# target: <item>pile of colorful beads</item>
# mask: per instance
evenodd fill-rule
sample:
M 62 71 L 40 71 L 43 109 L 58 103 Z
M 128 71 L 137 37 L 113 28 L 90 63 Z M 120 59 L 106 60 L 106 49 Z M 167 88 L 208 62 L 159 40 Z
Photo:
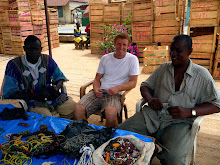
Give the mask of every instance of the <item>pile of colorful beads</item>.
M 110 143 L 106 146 L 104 150 L 103 157 L 106 162 L 107 163 L 113 165 L 131 165 L 135 163 L 139 158 L 141 155 L 140 151 L 134 146 L 134 144 L 129 141 L 130 140 L 123 138 L 119 137 L 115 139 L 110 141 Z

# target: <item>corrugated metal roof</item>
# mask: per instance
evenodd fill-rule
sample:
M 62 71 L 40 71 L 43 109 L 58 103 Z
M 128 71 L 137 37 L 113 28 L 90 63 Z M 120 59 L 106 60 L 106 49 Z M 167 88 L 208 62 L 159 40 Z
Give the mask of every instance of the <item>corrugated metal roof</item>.
M 50 6 L 64 6 L 70 1 L 68 0 L 47 0 L 47 5 Z

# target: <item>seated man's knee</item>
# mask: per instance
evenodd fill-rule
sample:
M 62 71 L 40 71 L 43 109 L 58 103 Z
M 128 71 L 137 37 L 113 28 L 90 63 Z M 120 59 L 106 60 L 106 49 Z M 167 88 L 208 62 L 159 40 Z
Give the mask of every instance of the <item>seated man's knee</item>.
M 117 109 L 114 107 L 108 107 L 105 109 L 105 113 L 106 119 L 116 119 L 117 117 Z
M 176 152 L 178 151 L 172 150 L 174 151 L 162 151 L 160 152 L 164 154 L 161 155 L 163 155 L 162 157 L 158 156 L 158 157 L 160 160 L 161 164 L 166 165 L 174 165 L 185 164 L 185 159 L 186 157 L 182 155 L 183 154 Z M 160 156 L 160 153 L 159 154 Z
M 86 111 L 84 105 L 80 104 L 76 104 L 75 109 L 75 118 L 78 119 L 86 119 Z

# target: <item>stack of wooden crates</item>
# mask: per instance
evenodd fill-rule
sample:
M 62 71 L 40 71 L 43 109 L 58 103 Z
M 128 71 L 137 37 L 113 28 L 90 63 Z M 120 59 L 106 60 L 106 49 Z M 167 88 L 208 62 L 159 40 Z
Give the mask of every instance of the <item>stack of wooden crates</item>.
M 171 0 L 167 1 L 161 0 L 154 0 L 153 3 L 153 15 L 154 17 L 152 22 L 153 26 L 152 25 L 153 37 L 152 46 L 148 46 L 144 45 L 146 49 L 143 54 L 144 69 L 143 69 L 145 73 L 150 73 L 154 71 L 159 65 L 167 61 L 169 61 L 169 47 L 171 43 L 174 36 L 183 32 L 184 13 L 185 5 L 185 1 L 183 0 Z M 143 48 L 139 47 L 139 49 L 142 53 Z M 154 56 L 151 55 L 153 54 Z
M 47 38 L 46 21 L 44 6 L 44 0 L 0 0 L 1 7 L 0 8 L 0 53 L 4 54 L 19 55 L 24 55 L 23 47 L 25 38 L 29 35 L 36 35 L 40 39 L 42 43 L 43 51 L 47 50 L 48 48 Z M 50 25 L 52 48 L 59 47 L 58 24 L 58 15 L 57 10 L 53 9 L 49 9 Z
M 191 0 L 190 17 L 188 32 L 188 34 L 192 37 L 193 43 L 193 52 L 190 56 L 190 57 L 194 63 L 198 64 L 208 69 L 210 73 L 212 73 L 213 61 L 214 56 L 216 47 L 216 40 L 217 28 L 219 25 L 219 13 L 220 7 L 219 9 L 220 1 L 218 0 Z
M 184 0 L 171 0 L 167 1 L 161 0 L 132 0 L 131 2 L 111 3 L 105 4 L 100 0 L 89 1 L 90 9 L 91 35 L 91 42 L 103 42 L 102 38 L 107 32 L 101 27 L 104 25 L 108 26 L 110 24 L 122 24 L 125 20 L 130 12 L 132 12 L 131 23 L 130 25 L 126 25 L 132 27 L 132 41 L 137 44 L 138 48 L 140 52 L 139 59 L 140 62 L 143 62 L 143 51 L 146 46 L 157 45 L 159 41 L 163 45 L 169 45 L 175 35 L 180 33 L 182 29 L 183 16 Z M 92 47 L 92 53 L 103 53 L 94 47 Z

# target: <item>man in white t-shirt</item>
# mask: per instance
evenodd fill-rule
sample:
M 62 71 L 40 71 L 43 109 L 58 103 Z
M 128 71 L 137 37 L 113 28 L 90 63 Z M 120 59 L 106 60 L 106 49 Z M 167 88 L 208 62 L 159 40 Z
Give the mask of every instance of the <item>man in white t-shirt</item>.
M 117 114 L 120 114 L 121 108 L 121 97 L 120 93 L 125 90 L 129 90 L 135 87 L 136 85 L 139 72 L 139 62 L 137 57 L 127 52 L 127 50 L 130 45 L 131 40 L 129 35 L 125 33 L 121 33 L 116 36 L 114 40 L 115 52 L 104 55 L 101 59 L 95 78 L 93 82 L 93 89 L 87 94 L 83 96 L 76 106 L 75 115 L 77 119 L 87 119 L 90 115 L 95 113 L 100 108 L 102 113 L 104 111 L 106 119 L 106 127 L 116 127 L 118 123 L 117 118 Z

